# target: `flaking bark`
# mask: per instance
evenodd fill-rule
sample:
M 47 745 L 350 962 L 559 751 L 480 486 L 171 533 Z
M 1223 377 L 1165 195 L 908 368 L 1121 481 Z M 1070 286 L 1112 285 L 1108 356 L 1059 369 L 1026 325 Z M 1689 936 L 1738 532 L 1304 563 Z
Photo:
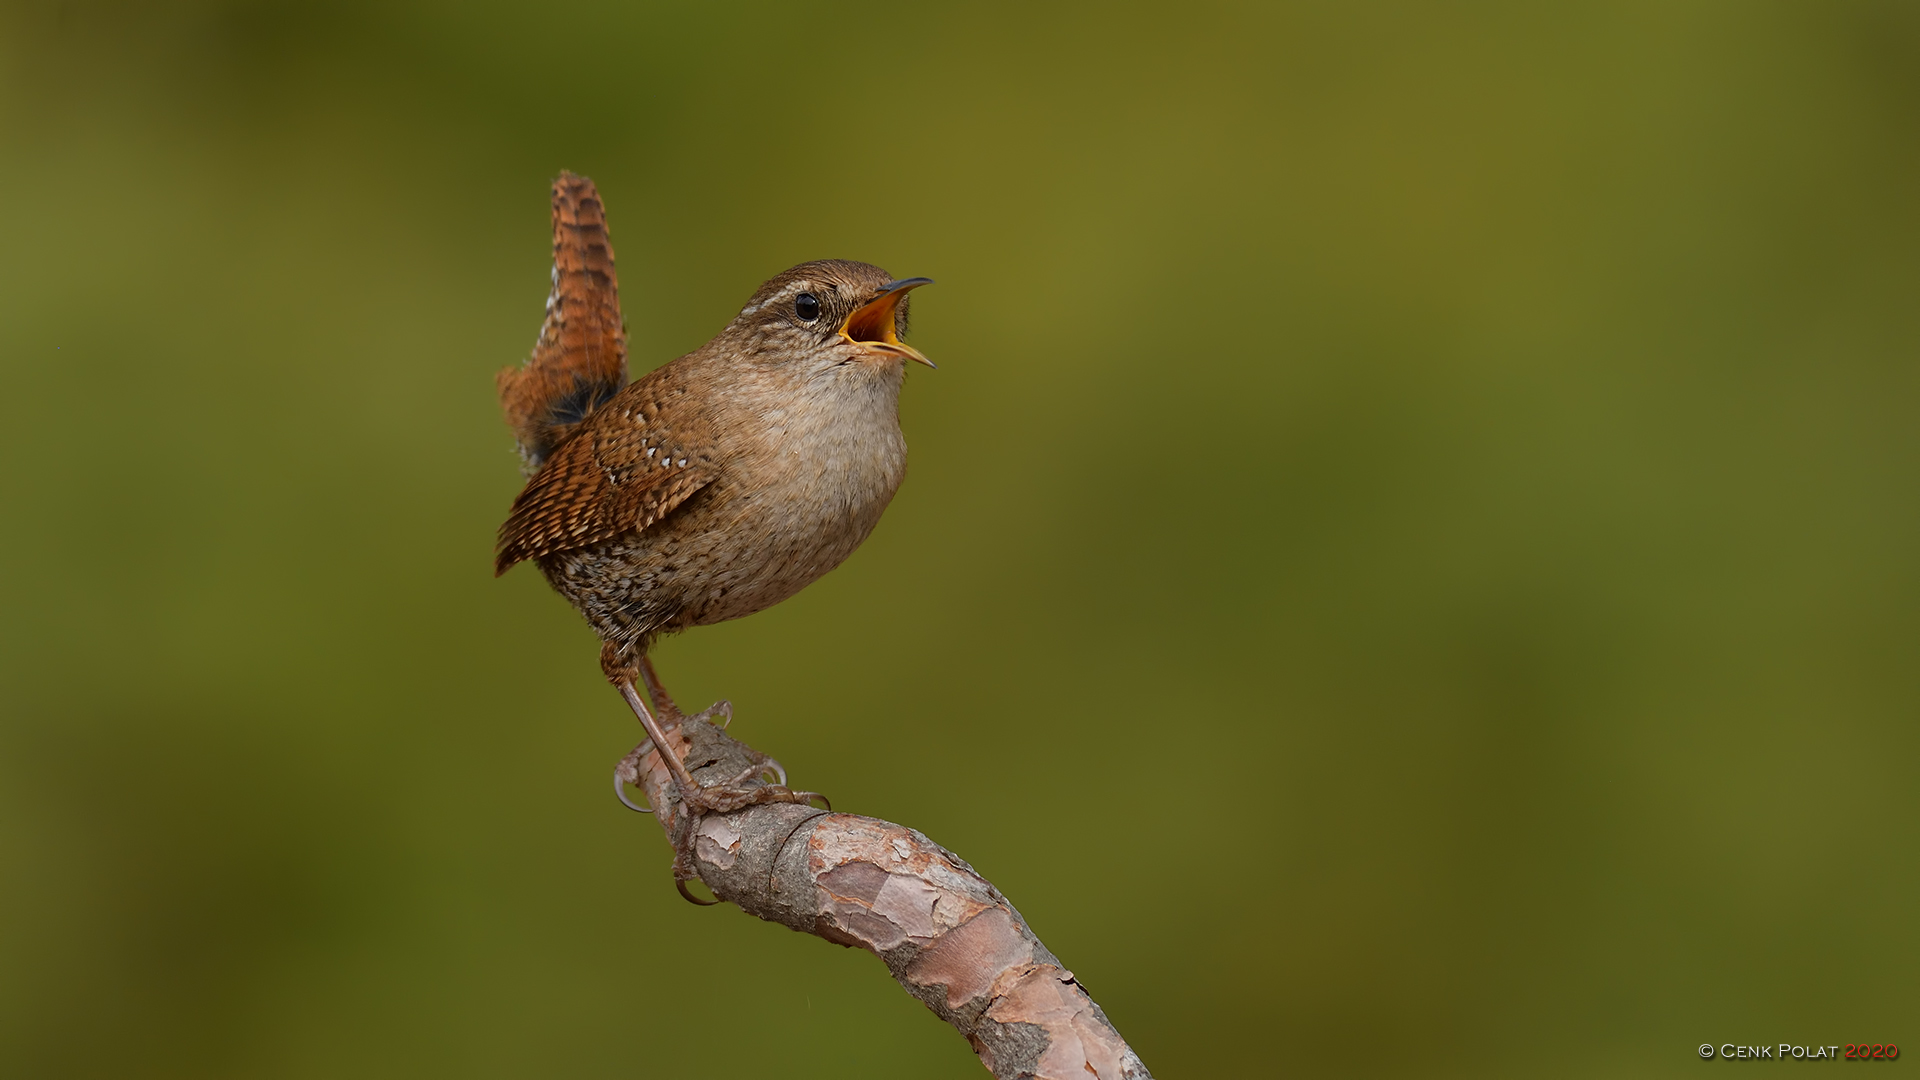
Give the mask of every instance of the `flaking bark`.
M 988 1070 L 1002 1080 L 1151 1080 L 1148 1071 L 1068 969 L 1036 938 L 1009 900 L 961 859 L 913 829 L 877 819 L 788 803 L 762 804 L 732 814 L 697 817 L 684 812 L 665 764 L 652 751 L 621 762 L 621 779 L 643 790 L 670 842 L 692 836 L 694 868 L 715 896 L 763 919 L 877 955 L 903 988 L 966 1037 Z M 705 784 L 731 780 L 767 759 L 704 721 L 690 719 L 670 734 L 688 769 Z

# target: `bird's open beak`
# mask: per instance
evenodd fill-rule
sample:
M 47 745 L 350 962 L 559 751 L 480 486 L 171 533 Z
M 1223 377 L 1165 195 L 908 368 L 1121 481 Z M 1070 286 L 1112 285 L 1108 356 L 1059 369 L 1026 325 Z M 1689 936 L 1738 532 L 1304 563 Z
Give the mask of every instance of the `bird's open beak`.
M 917 350 L 897 338 L 895 311 L 899 303 L 912 289 L 932 283 L 930 278 L 911 278 L 889 282 L 878 296 L 850 314 L 840 330 L 841 336 L 848 341 L 862 345 L 869 351 L 901 357 L 935 368 L 935 364 Z

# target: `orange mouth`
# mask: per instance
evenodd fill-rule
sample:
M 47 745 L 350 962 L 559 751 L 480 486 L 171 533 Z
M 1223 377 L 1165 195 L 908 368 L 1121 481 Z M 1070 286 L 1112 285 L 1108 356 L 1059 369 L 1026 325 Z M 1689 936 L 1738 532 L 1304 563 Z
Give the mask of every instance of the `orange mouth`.
M 902 299 L 913 289 L 933 282 L 925 277 L 892 281 L 886 285 L 881 294 L 850 314 L 839 332 L 845 340 L 862 346 L 868 351 L 915 361 L 934 369 L 936 365 L 917 350 L 899 340 L 897 336 L 896 308 Z

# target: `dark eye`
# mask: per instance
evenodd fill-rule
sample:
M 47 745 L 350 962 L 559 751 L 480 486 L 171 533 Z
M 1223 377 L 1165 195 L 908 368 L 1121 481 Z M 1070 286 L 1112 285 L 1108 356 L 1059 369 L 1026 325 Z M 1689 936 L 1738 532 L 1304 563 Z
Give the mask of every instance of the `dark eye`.
M 818 319 L 821 313 L 821 305 L 819 300 L 813 293 L 803 292 L 795 297 L 795 311 L 799 318 L 807 322 L 812 322 Z

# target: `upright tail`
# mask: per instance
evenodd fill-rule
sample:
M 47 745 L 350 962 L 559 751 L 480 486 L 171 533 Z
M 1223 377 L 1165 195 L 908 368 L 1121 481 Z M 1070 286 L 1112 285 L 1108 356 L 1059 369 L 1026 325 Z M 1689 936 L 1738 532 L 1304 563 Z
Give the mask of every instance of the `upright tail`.
M 597 190 L 590 179 L 562 171 L 552 190 L 553 257 L 552 287 L 541 332 L 530 358 L 523 365 L 502 370 L 496 380 L 505 416 L 518 442 L 525 475 L 533 476 L 547 457 L 589 414 L 619 391 L 627 382 L 625 334 L 618 301 L 614 254 Z

